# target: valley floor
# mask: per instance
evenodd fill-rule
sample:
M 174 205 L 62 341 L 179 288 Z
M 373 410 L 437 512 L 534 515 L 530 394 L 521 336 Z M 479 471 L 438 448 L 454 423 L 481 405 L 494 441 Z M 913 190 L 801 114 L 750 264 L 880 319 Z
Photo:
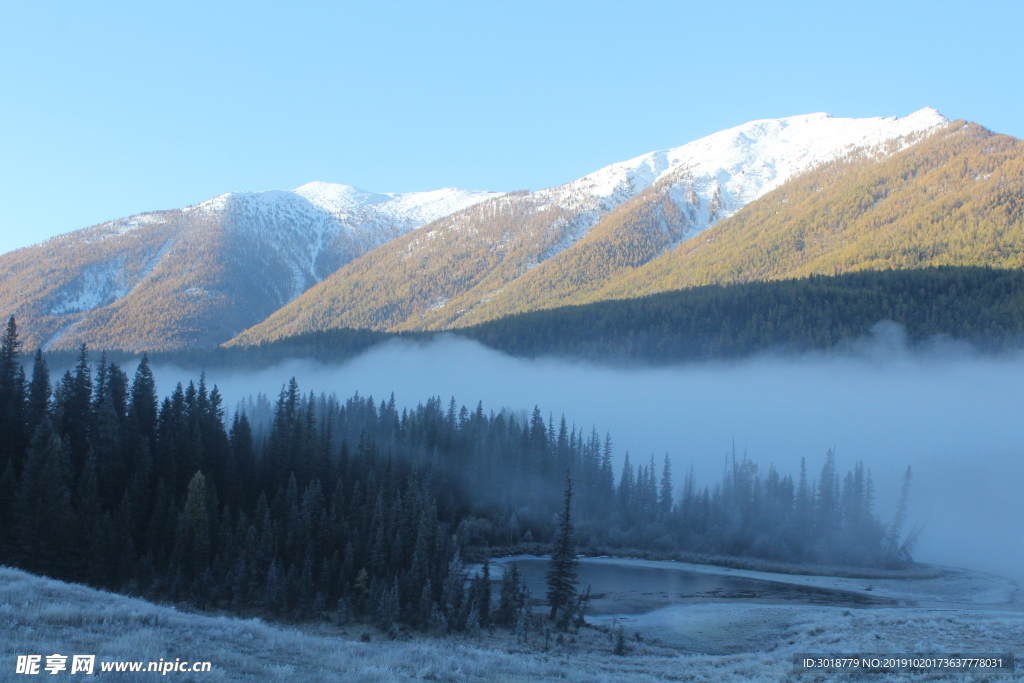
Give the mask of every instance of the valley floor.
M 409 634 L 394 640 L 364 626 L 279 626 L 256 620 L 197 615 L 0 566 L 0 681 L 33 680 L 15 673 L 16 655 L 82 654 L 97 654 L 97 662 L 187 659 L 214 663 L 210 673 L 169 673 L 167 680 L 188 681 L 572 681 L 816 681 L 835 680 L 836 675 L 791 673 L 794 653 L 907 652 L 1011 652 L 1024 660 L 1024 614 L 1017 605 L 1001 603 L 997 586 L 1009 586 L 993 578 L 987 589 L 983 579 L 970 605 L 924 604 L 927 595 L 919 590 L 917 606 L 857 608 L 818 605 L 717 602 L 673 605 L 641 614 L 601 615 L 590 619 L 593 625 L 561 639 L 534 631 L 525 643 L 505 630 L 443 639 Z M 869 676 L 870 680 L 967 680 L 1024 681 L 1024 668 L 1019 664 L 1015 675 L 921 675 Z M 157 673 L 102 673 L 98 671 L 86 681 L 152 681 Z M 623 656 L 613 654 L 614 640 L 610 626 L 626 628 L 628 652 Z M 877 592 L 915 592 L 911 582 L 896 586 L 875 586 Z M 946 583 L 969 583 L 973 578 L 953 575 Z

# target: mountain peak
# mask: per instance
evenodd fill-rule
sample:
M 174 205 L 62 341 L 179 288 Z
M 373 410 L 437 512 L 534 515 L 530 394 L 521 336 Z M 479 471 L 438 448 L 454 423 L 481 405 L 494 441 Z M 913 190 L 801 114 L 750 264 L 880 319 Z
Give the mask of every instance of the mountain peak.
M 647 153 L 626 161 L 615 163 L 562 186 L 545 191 L 553 195 L 577 195 L 581 193 L 615 203 L 634 195 L 666 178 L 686 175 L 699 194 L 704 189 L 708 197 L 720 188 L 726 210 L 720 217 L 727 215 L 800 173 L 857 149 L 874 149 L 891 140 L 933 132 L 949 121 L 934 109 L 924 108 L 904 117 L 843 118 L 822 112 L 771 119 L 754 120 L 707 136 L 681 146 Z
M 916 111 L 904 118 L 918 117 L 934 119 L 942 123 L 948 123 L 950 120 L 943 116 L 939 111 L 932 107 L 928 106 Z

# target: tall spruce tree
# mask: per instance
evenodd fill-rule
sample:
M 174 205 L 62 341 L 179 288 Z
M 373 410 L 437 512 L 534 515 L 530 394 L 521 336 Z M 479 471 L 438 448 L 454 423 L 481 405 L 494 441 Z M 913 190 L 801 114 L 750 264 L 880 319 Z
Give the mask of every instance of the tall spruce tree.
M 495 616 L 495 623 L 509 628 L 514 627 L 518 613 L 523 608 L 525 595 L 523 579 L 518 569 L 517 563 L 513 561 L 510 565 L 506 565 L 503 571 L 498 606 Z
M 73 515 L 70 492 L 71 474 L 67 441 L 58 434 L 50 420 L 46 419 L 37 429 L 28 452 L 14 502 L 16 553 L 21 565 L 29 570 L 56 576 L 64 575 L 70 563 Z
M 19 339 L 15 320 L 13 315 L 9 320 L 0 341 L 0 472 L 10 462 L 14 462 L 16 467 L 26 444 L 24 417 L 25 385 L 24 374 L 19 358 L 21 343 Z
M 37 427 L 49 413 L 52 391 L 49 370 L 41 348 L 36 350 L 33 363 L 32 375 L 28 390 L 26 424 L 27 432 L 30 438 L 34 434 Z
M 563 506 L 558 519 L 558 534 L 552 554 L 547 575 L 547 598 L 551 608 L 550 619 L 555 620 L 560 616 L 559 623 L 567 625 L 570 618 L 575 596 L 575 589 L 577 578 L 577 560 L 571 511 L 573 494 L 573 484 L 571 472 L 567 470 Z
M 62 421 L 59 429 L 69 439 L 70 457 L 75 472 L 80 472 L 84 466 L 89 448 L 89 433 L 92 422 L 92 405 L 93 387 L 87 347 L 83 342 L 80 348 L 79 355 L 74 374 L 66 373 L 62 382 L 60 395 L 62 398 L 60 414 Z
M 663 464 L 660 490 L 658 503 L 659 509 L 659 518 L 662 520 L 667 520 L 672 512 L 673 502 L 673 490 L 671 472 L 671 465 L 668 453 L 666 453 Z
M 149 439 L 151 448 L 156 437 L 159 400 L 156 391 L 155 381 L 150 367 L 150 363 L 147 355 L 143 353 L 131 386 L 129 415 L 136 428 L 141 435 Z

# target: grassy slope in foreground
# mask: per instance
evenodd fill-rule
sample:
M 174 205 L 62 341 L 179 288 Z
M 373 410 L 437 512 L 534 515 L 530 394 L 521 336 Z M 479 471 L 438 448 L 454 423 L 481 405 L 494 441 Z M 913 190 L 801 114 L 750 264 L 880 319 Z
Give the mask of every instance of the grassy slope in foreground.
M 383 682 L 418 680 L 497 681 L 657 681 L 666 679 L 727 682 L 784 679 L 792 670 L 792 655 L 799 652 L 954 651 L 999 652 L 1014 651 L 1018 659 L 1024 654 L 1024 615 L 1012 612 L 918 610 L 913 608 L 853 610 L 833 607 L 742 605 L 688 605 L 686 618 L 673 628 L 698 630 L 718 643 L 729 637 L 741 643 L 754 635 L 765 636 L 751 648 L 765 651 L 726 655 L 683 655 L 646 643 L 630 642 L 631 652 L 625 657 L 611 654 L 612 644 L 605 634 L 584 629 L 576 642 L 543 651 L 544 637 L 534 633 L 525 645 L 500 632 L 472 638 L 389 640 L 372 630 L 370 643 L 355 638 L 362 627 L 297 628 L 272 625 L 261 621 L 189 614 L 135 599 L 31 575 L 21 571 L 0 566 L 0 680 L 15 680 L 15 661 L 18 654 L 97 654 L 97 663 L 105 661 L 150 661 L 179 658 L 214 663 L 211 673 L 176 675 L 178 680 L 228 681 Z M 109 679 L 128 682 L 153 680 L 154 673 L 115 673 Z M 900 680 L 963 680 L 963 675 L 917 674 Z

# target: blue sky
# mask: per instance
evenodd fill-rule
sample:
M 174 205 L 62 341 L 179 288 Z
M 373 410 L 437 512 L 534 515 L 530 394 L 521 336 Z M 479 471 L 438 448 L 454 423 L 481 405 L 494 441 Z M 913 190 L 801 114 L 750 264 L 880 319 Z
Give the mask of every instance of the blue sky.
M 64 232 L 133 213 L 194 204 L 227 191 L 291 188 L 313 180 L 341 182 L 376 191 L 417 191 L 452 186 L 491 190 L 534 189 L 562 183 L 615 161 L 686 142 L 749 120 L 823 111 L 839 116 L 893 116 L 931 105 L 950 118 L 970 118 L 996 131 L 1024 137 L 1024 57 L 1021 50 L 1024 2 L 927 3 L 719 2 L 210 2 L 0 2 L 0 253 Z

